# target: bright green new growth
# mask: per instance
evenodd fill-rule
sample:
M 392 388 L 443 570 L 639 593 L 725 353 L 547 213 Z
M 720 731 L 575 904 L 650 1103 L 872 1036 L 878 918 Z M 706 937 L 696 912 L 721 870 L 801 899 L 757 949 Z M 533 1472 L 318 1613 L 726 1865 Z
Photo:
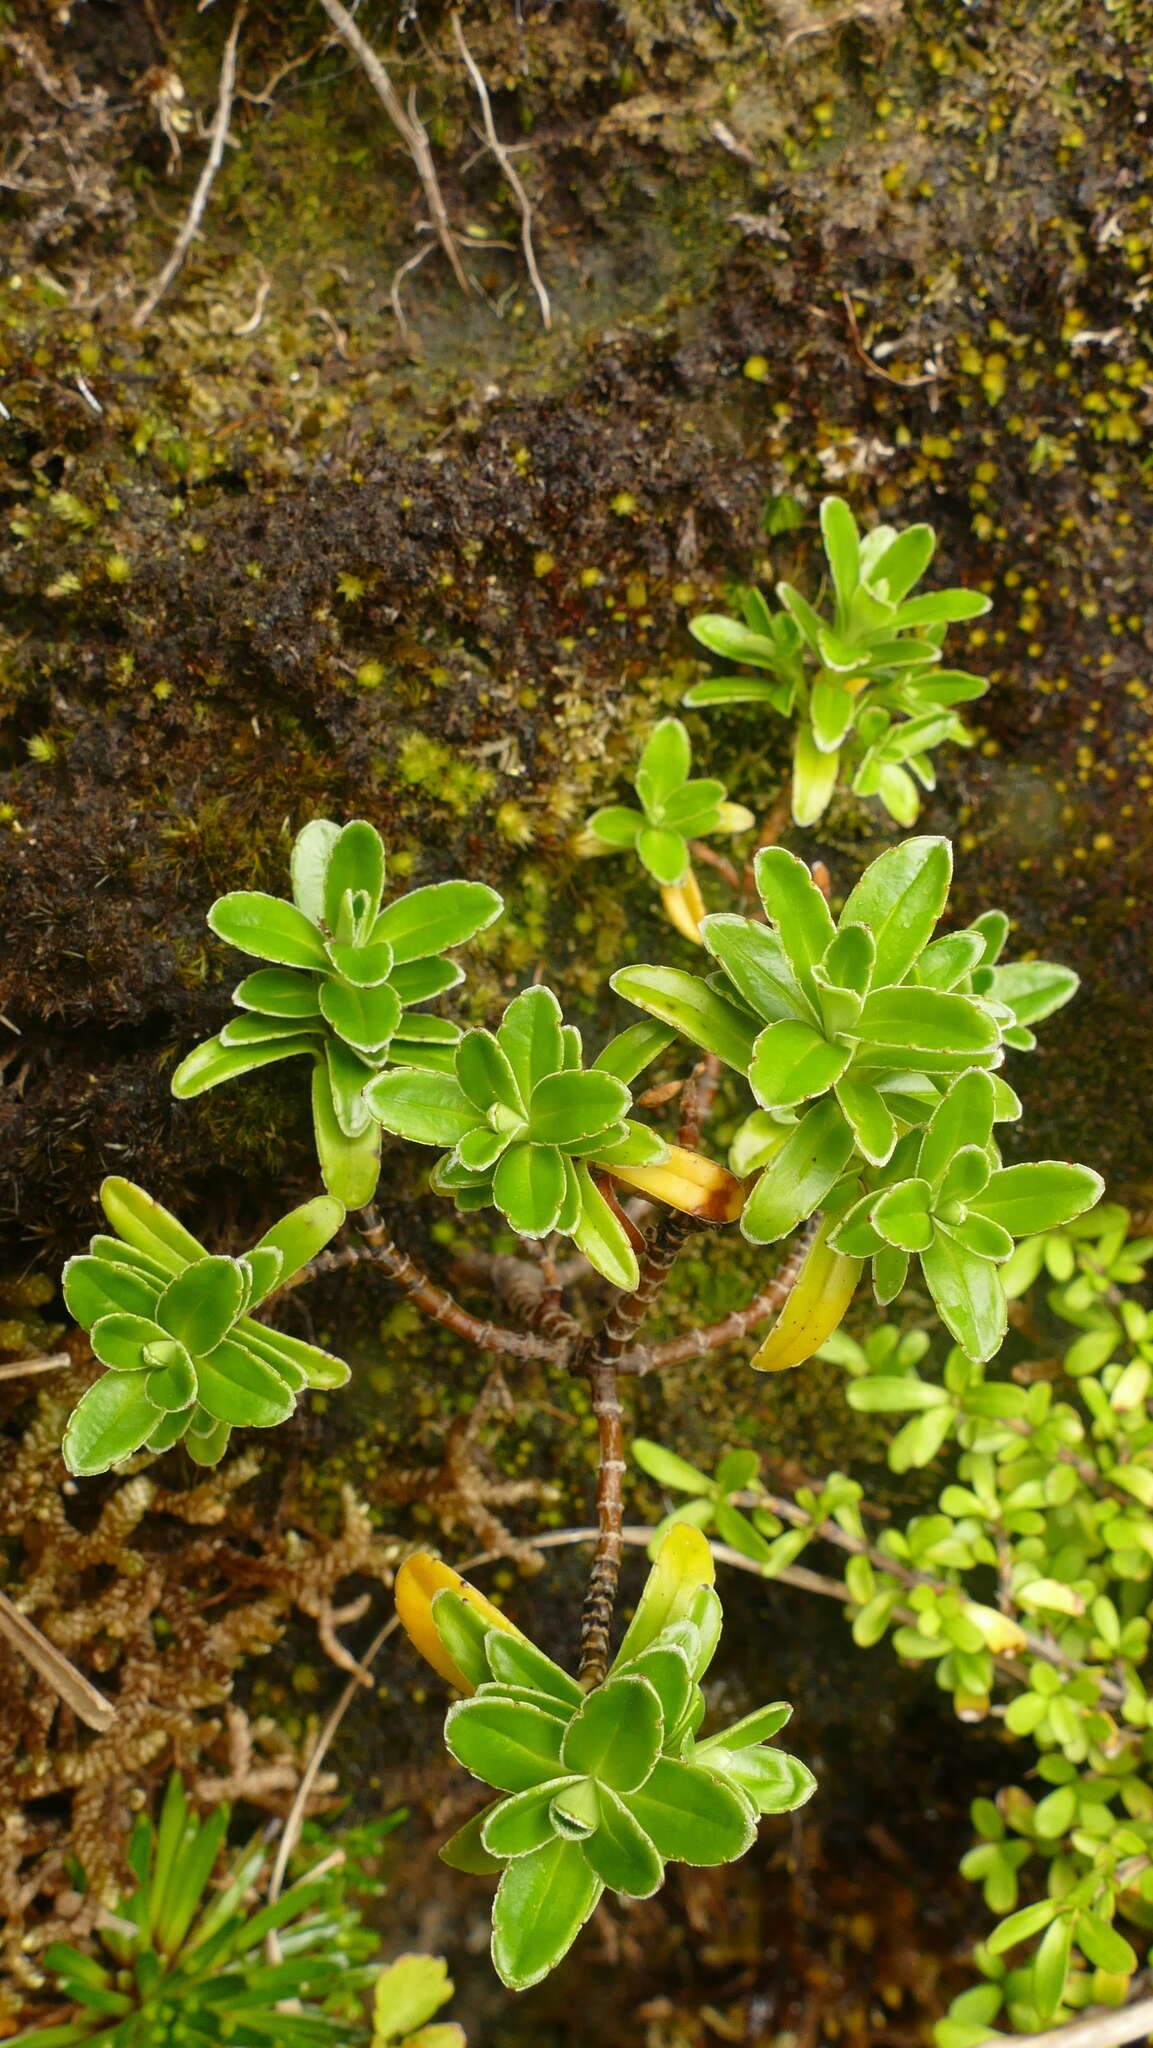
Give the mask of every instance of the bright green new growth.
M 234 892 L 216 900 L 207 916 L 213 932 L 241 950 L 272 964 L 243 979 L 232 996 L 243 1014 L 191 1052 L 176 1070 L 171 1087 L 178 1099 L 187 1099 L 248 1071 L 305 1053 L 313 1059 L 313 1124 L 325 1186 L 349 1208 L 371 1202 L 379 1174 L 380 1133 L 365 1104 L 365 1086 L 387 1063 L 450 1072 L 460 1028 L 443 1018 L 416 1013 L 414 1007 L 450 990 L 464 978 L 460 966 L 442 956 L 491 924 L 503 908 L 502 898 L 485 884 L 457 880 L 421 887 L 384 905 L 385 849 L 376 827 L 360 819 L 341 827 L 328 820 L 313 820 L 296 836 L 291 859 L 293 903 L 258 892 Z
M 83 1396 L 67 1424 L 62 1451 L 71 1472 L 87 1476 L 109 1469 L 144 1447 L 159 1453 L 182 1439 L 195 1462 L 213 1465 L 223 1456 L 232 1426 L 273 1426 L 291 1415 L 302 1387 L 335 1388 L 349 1379 L 346 1364 L 316 1347 L 252 1320 L 250 1312 L 327 1245 L 344 1219 L 343 1205 L 330 1196 L 318 1197 L 293 1211 L 270 1229 L 251 1252 L 238 1258 L 212 1256 L 170 1213 L 132 1183 L 112 1176 L 101 1185 L 101 1202 L 115 1235 L 94 1237 L 89 1252 L 66 1263 L 63 1283 L 66 1305 L 78 1324 L 89 1332 L 92 1350 L 108 1370 Z
M 444 1590 L 433 1599 L 433 1619 L 447 1651 L 477 1691 L 447 1712 L 444 1740 L 456 1760 L 503 1795 L 481 1812 L 442 1851 L 445 1860 L 464 1871 L 501 1871 L 493 1913 L 492 1957 L 499 1976 L 514 1989 L 523 1989 L 547 1975 L 567 1952 L 606 1887 L 628 1897 L 648 1898 L 663 1884 L 666 1861 L 708 1866 L 739 1859 L 755 1838 L 757 1816 L 791 1811 L 811 1797 L 816 1780 L 797 1759 L 765 1745 L 792 1713 L 784 1703 L 768 1706 L 705 1741 L 696 1740 L 705 1709 L 700 1684 L 720 1638 L 722 1606 L 712 1586 L 683 1585 L 671 1601 L 658 1566 L 606 1681 L 586 1696 L 572 1678 L 528 1641 L 490 1625 L 455 1592 Z
M 374 1990 L 372 2048 L 465 2048 L 466 2037 L 462 2028 L 454 2023 L 428 2024 L 434 2014 L 453 1996 L 454 1987 L 443 1958 L 422 1954 L 404 1954 L 380 1973 Z
M 600 808 L 589 818 L 584 850 L 606 852 L 632 848 L 651 877 L 664 888 L 683 883 L 690 870 L 689 839 L 749 830 L 755 821 L 752 811 L 726 800 L 725 785 L 714 779 L 690 779 L 691 745 L 685 726 L 677 718 L 665 718 L 655 727 L 642 753 L 634 784 L 643 809 L 617 805 Z M 600 845 L 587 844 L 589 836 Z
M 947 840 L 924 836 L 892 847 L 865 869 L 836 922 L 804 863 L 780 847 L 757 856 L 756 881 L 768 924 L 726 913 L 705 918 L 701 933 L 720 970 L 707 980 L 660 966 L 629 967 L 613 976 L 613 987 L 745 1075 L 760 1106 L 733 1146 L 734 1171 L 763 1169 L 742 1213 L 742 1230 L 756 1244 L 780 1239 L 821 1208 L 844 1217 L 833 1243 L 849 1256 L 872 1257 L 876 1298 L 887 1303 L 902 1289 L 914 1251 L 946 1326 L 973 1357 L 991 1357 L 1005 1329 L 1005 1302 L 996 1269 L 1010 1254 L 1014 1237 L 1066 1223 L 1098 1199 L 1103 1182 L 1087 1168 L 1052 1161 L 1001 1170 L 992 1125 L 1021 1114 L 1015 1093 L 995 1073 L 1006 1045 L 1026 1049 L 1035 1042 L 1029 1026 L 1070 1000 L 1078 980 L 1068 969 L 1039 962 L 996 965 L 1009 925 L 1000 913 L 988 912 L 967 929 L 933 938 L 950 890 L 951 852 Z
M 909 827 L 919 813 L 917 782 L 929 789 L 936 784 L 929 752 L 946 740 L 967 746 L 972 740 L 952 707 L 985 694 L 985 679 L 939 666 L 947 624 L 979 616 L 989 609 L 988 598 L 959 588 L 909 598 L 933 557 L 936 536 L 927 524 L 899 530 L 881 524 L 863 537 L 843 499 L 824 499 L 819 513 L 834 595 L 832 618 L 820 614 L 787 582 L 776 585 L 782 611 L 773 614 L 760 592 L 750 588 L 743 601 L 744 624 L 723 615 L 705 614 L 690 621 L 692 634 L 715 655 L 766 673 L 718 676 L 694 686 L 683 701 L 697 707 L 738 703 L 762 703 L 783 717 L 796 719 L 792 804 L 795 823 L 813 826 L 826 810 L 842 765 L 856 764 L 852 787 L 860 796 L 876 796 L 899 824 Z
M 466 1211 L 494 1205 L 518 1235 L 539 1237 L 555 1230 L 571 1237 L 593 1266 L 618 1287 L 637 1285 L 637 1260 L 625 1229 L 591 1178 L 590 1166 L 644 1166 L 664 1160 L 668 1148 L 652 1131 L 628 1118 L 633 1098 L 628 1084 L 671 1038 L 671 1032 L 624 1032 L 585 1071 L 579 1030 L 563 1023 L 559 1000 L 549 988 L 536 985 L 509 1003 L 495 1034 L 478 1028 L 465 1033 L 456 1048 L 454 1075 L 396 1069 L 375 1079 L 365 1091 L 369 1109 L 386 1129 L 413 1142 L 441 1147 L 447 1155 L 434 1167 L 433 1184 Z
M 266 1870 L 271 1851 L 260 1840 L 234 1858 L 223 1887 L 212 1886 L 213 1872 L 227 1832 L 230 1808 L 220 1804 L 205 1823 L 192 1815 L 178 1775 L 169 1780 L 158 1823 L 137 1817 L 128 1856 L 138 1885 L 98 1927 L 105 1961 L 63 1943 L 50 1944 L 43 1959 L 63 1995 L 81 2008 L 74 2020 L 20 2037 L 25 2048 L 218 2048 L 323 2048 L 323 2044 L 354 2044 L 363 2039 L 362 2025 L 330 2008 L 370 1981 L 372 1972 L 351 1962 L 350 1950 L 365 1950 L 357 1913 L 346 1905 L 340 1873 L 306 1876 L 254 1913 L 245 1903 Z M 262 1953 L 265 1938 L 278 1930 L 282 1961 L 269 1964 Z

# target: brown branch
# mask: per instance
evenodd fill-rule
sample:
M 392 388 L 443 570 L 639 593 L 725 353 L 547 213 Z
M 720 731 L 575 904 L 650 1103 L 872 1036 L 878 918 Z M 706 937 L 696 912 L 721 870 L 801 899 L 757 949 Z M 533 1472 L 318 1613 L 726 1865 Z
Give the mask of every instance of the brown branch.
M 806 1226 L 768 1286 L 742 1309 L 736 1310 L 706 1329 L 692 1329 L 657 1346 L 634 1348 L 623 1353 L 617 1360 L 618 1370 L 630 1376 L 640 1376 L 679 1365 L 736 1341 L 747 1335 L 761 1322 L 783 1309 L 797 1281 L 812 1241 L 812 1226 Z
M 575 1346 L 583 1342 L 585 1334 L 580 1325 L 561 1305 L 557 1294 L 563 1275 L 553 1267 L 553 1285 L 546 1284 L 546 1276 L 539 1266 L 514 1256 L 469 1252 L 458 1258 L 454 1270 L 461 1278 L 490 1286 L 508 1310 L 530 1329 L 550 1341 Z
M 731 889 L 739 896 L 743 889 L 742 879 L 735 866 L 727 857 L 703 841 L 695 839 L 688 842 L 692 857 L 711 867 L 721 875 Z
M 513 193 L 521 218 L 521 238 L 526 267 L 540 307 L 543 328 L 551 330 L 552 320 L 550 300 L 537 264 L 532 234 L 534 209 L 509 153 L 496 132 L 487 85 L 465 39 L 458 13 L 451 14 L 454 35 L 463 60 L 475 87 L 480 102 L 486 141 Z
M 677 1145 L 686 1150 L 695 1151 L 700 1143 L 701 1129 L 710 1115 L 722 1072 L 721 1063 L 715 1054 L 708 1053 L 694 1068 L 683 1090 Z
M 412 95 L 406 110 L 383 63 L 340 0 L 319 0 L 340 39 L 363 68 L 412 159 L 421 182 L 435 234 L 451 266 L 461 290 L 467 295 L 470 289 L 450 223 L 431 154 L 428 135 L 416 112 Z
M 131 325 L 138 329 L 149 318 L 183 264 L 203 216 L 214 181 L 224 156 L 234 96 L 238 39 L 246 11 L 247 0 L 239 0 L 225 46 L 219 81 L 217 106 L 211 131 L 209 153 L 196 187 L 189 209 L 167 262 L 132 317 Z
M 862 342 L 856 311 L 849 291 L 842 286 L 840 295 L 844 306 L 853 350 L 867 372 L 880 380 L 904 390 L 937 382 L 940 378 L 940 372 L 934 371 L 905 378 L 898 377 L 883 369 L 867 352 Z

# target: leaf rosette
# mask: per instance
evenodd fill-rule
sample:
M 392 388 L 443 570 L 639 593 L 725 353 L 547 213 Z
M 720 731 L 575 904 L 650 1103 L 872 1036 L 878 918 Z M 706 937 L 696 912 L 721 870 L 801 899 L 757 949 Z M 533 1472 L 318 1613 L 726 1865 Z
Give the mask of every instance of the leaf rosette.
M 876 796 L 900 825 L 911 826 L 919 810 L 918 786 L 934 787 L 931 751 L 943 742 L 972 743 L 954 707 L 983 695 L 988 685 L 982 677 L 940 666 L 947 625 L 979 616 L 989 609 L 988 597 L 958 588 L 910 596 L 932 560 L 936 542 L 932 528 L 921 523 L 901 531 L 882 524 L 862 536 L 846 502 L 830 496 L 821 502 L 820 521 L 832 588 L 832 616 L 823 616 L 787 581 L 776 586 L 782 610 L 774 614 L 758 589 L 746 591 L 740 621 L 721 614 L 702 614 L 689 623 L 694 637 L 712 653 L 758 673 L 717 675 L 694 686 L 683 700 L 696 708 L 752 702 L 796 721 L 791 808 L 797 825 L 815 825 L 828 805 L 842 768 L 855 766 L 853 788 L 859 796 Z
M 539 1981 L 563 1958 L 606 1888 L 628 1897 L 648 1898 L 662 1886 L 668 1861 L 709 1866 L 739 1859 L 754 1841 L 759 1815 L 791 1811 L 811 1796 L 816 1781 L 802 1763 L 765 1743 L 787 1722 L 791 1709 L 779 1702 L 702 1741 L 698 1736 L 706 1707 L 700 1685 L 719 1641 L 722 1618 L 709 1547 L 700 1531 L 680 1522 L 662 1540 L 639 1606 L 605 1682 L 586 1695 L 573 1678 L 493 1611 L 447 1568 L 417 1556 L 398 1574 L 398 1612 L 422 1651 L 431 1632 L 439 1641 L 438 1670 L 448 1668 L 470 1697 L 448 1709 L 444 1738 L 455 1759 L 501 1795 L 463 1828 L 442 1850 L 443 1859 L 462 1871 L 502 1873 L 493 1909 L 492 1960 L 503 1982 L 519 1990 Z
M 344 1220 L 344 1207 L 331 1196 L 319 1196 L 280 1219 L 248 1254 L 237 1258 L 210 1255 L 173 1215 L 131 1182 L 112 1176 L 101 1185 L 101 1201 L 114 1234 L 94 1236 L 89 1253 L 69 1260 L 64 1270 L 64 1301 L 107 1371 L 84 1395 L 69 1420 L 63 1442 L 64 1459 L 73 1474 L 90 1475 L 107 1470 L 143 1448 L 160 1452 L 183 1440 L 194 1461 L 208 1466 L 221 1459 L 234 1426 L 270 1427 L 288 1419 L 303 1388 L 334 1389 L 350 1377 L 343 1360 L 254 1320 L 251 1312 L 328 1243 Z
M 291 855 L 293 902 L 252 891 L 231 892 L 212 904 L 207 921 L 217 936 L 267 964 L 240 982 L 232 998 L 242 1013 L 184 1058 L 173 1077 L 173 1094 L 185 1100 L 249 1071 L 305 1054 L 313 1060 L 313 1125 L 325 1186 L 348 1207 L 371 1201 L 379 1174 L 380 1134 L 365 1102 L 365 1085 L 389 1063 L 450 1072 L 460 1029 L 449 1020 L 416 1008 L 460 984 L 464 971 L 444 954 L 490 925 L 504 907 L 500 895 L 485 884 L 458 880 L 430 884 L 383 903 L 386 873 L 385 847 L 374 825 L 357 819 L 343 826 L 320 818 L 303 827 Z

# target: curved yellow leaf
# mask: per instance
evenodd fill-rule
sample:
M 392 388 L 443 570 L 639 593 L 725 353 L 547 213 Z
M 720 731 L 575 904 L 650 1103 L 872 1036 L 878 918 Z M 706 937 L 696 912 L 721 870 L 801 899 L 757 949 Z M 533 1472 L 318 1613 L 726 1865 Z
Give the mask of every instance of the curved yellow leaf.
M 407 1558 L 396 1575 L 395 1601 L 398 1618 L 414 1646 L 437 1673 L 462 1692 L 470 1693 L 475 1689 L 461 1673 L 442 1642 L 432 1614 L 432 1599 L 442 1590 L 452 1590 L 481 1614 L 488 1624 L 525 1638 L 505 1614 L 443 1561 L 420 1551 Z
M 710 1222 L 731 1222 L 740 1215 L 745 1201 L 745 1186 L 726 1168 L 702 1155 L 671 1145 L 664 1161 L 657 1165 L 629 1167 L 606 1162 L 603 1169 L 615 1180 L 670 1206 Z
M 694 1594 L 702 1587 L 711 1587 L 715 1581 L 715 1564 L 708 1540 L 700 1529 L 686 1522 L 673 1523 L 660 1543 L 632 1621 L 614 1661 L 614 1668 L 638 1655 L 666 1627 L 684 1617 L 689 1610 Z
M 833 1223 L 822 1223 L 783 1311 L 752 1361 L 754 1370 L 776 1372 L 801 1365 L 822 1345 L 843 1320 L 861 1274 L 863 1261 L 832 1250 L 827 1242 Z
M 680 933 L 695 944 L 704 945 L 699 921 L 705 914 L 705 905 L 691 865 L 685 878 L 680 884 L 661 887 L 662 904 L 669 920 Z

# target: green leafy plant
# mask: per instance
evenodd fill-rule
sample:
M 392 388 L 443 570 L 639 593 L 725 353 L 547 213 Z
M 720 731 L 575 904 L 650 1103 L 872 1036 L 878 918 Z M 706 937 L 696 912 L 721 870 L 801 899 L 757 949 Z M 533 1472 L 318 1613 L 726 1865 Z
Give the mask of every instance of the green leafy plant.
M 822 615 L 788 582 L 777 583 L 781 611 L 774 613 L 756 588 L 745 592 L 742 620 L 704 613 L 690 621 L 691 633 L 711 652 L 760 674 L 724 674 L 699 683 L 688 692 L 685 703 L 698 707 L 754 702 L 795 721 L 792 802 L 794 822 L 805 827 L 818 822 L 833 794 L 841 768 L 855 766 L 852 788 L 861 796 L 876 796 L 899 824 L 910 826 L 920 809 L 917 786 L 934 787 L 931 751 L 944 742 L 972 744 L 954 706 L 982 696 L 988 685 L 981 677 L 940 666 L 947 624 L 979 616 L 990 608 L 987 597 L 960 588 L 910 596 L 932 560 L 936 538 L 927 524 L 902 530 L 881 524 L 862 537 L 846 502 L 831 496 L 821 501 L 820 522 L 832 585 L 832 615 Z
M 317 1197 L 280 1220 L 241 1258 L 213 1256 L 163 1207 L 127 1180 L 110 1176 L 101 1187 L 101 1202 L 114 1234 L 94 1237 L 89 1254 L 69 1260 L 64 1275 L 65 1302 L 108 1371 L 85 1393 L 68 1422 L 62 1450 L 71 1472 L 88 1475 L 106 1470 L 144 1447 L 161 1452 L 182 1439 L 194 1461 L 212 1465 L 223 1455 L 233 1426 L 269 1427 L 288 1418 L 303 1387 L 330 1389 L 346 1383 L 348 1366 L 317 1347 L 254 1321 L 250 1312 L 309 1261 L 334 1235 L 345 1215 L 342 1205 L 330 1196 Z
M 647 1898 L 661 1887 L 666 1861 L 713 1866 L 742 1856 L 754 1840 L 758 1815 L 791 1811 L 811 1796 L 816 1781 L 799 1761 L 766 1745 L 792 1713 L 784 1703 L 767 1706 L 710 1738 L 697 1737 L 705 1709 L 700 1683 L 720 1639 L 722 1615 L 708 1547 L 699 1531 L 683 1523 L 668 1530 L 636 1611 L 605 1680 L 589 1693 L 454 1575 L 421 1556 L 407 1562 L 397 1583 L 398 1612 L 419 1647 L 472 1696 L 448 1709 L 445 1744 L 460 1763 L 501 1794 L 443 1848 L 443 1859 L 462 1870 L 501 1872 L 493 1913 L 492 1961 L 503 1981 L 519 1990 L 541 1980 L 562 1959 L 607 1887 L 625 1896 Z
M 713 778 L 691 779 L 691 742 L 682 720 L 667 718 L 657 723 L 643 750 L 634 783 L 642 809 L 614 804 L 594 811 L 576 845 L 583 855 L 631 850 L 662 891 L 667 911 L 683 931 L 687 916 L 693 924 L 703 909 L 693 874 L 690 841 L 724 833 L 741 833 L 753 827 L 755 815 L 743 806 L 727 800 L 724 784 Z
M 26 2048 L 239 2048 L 312 2048 L 364 2040 L 363 2024 L 338 2010 L 374 1974 L 350 1958 L 365 1951 L 357 1913 L 346 1901 L 346 1880 L 328 1857 L 323 1871 L 298 1879 L 274 1901 L 254 1908 L 250 1901 L 268 1866 L 270 1851 L 259 1839 L 231 1860 L 219 1887 L 211 1881 L 224 1846 L 231 1810 L 220 1804 L 203 1823 L 191 1812 L 179 1775 L 170 1778 L 156 1825 L 141 1814 L 134 1827 L 128 1854 L 137 1888 L 117 1899 L 98 1930 L 102 1957 L 63 1943 L 50 1944 L 43 1961 L 62 1995 L 78 2007 L 75 2018 L 19 2037 Z M 276 1934 L 281 1960 L 267 1962 L 263 1944 Z
M 617 990 L 745 1075 L 760 1106 L 739 1137 L 731 1159 L 737 1171 L 761 1170 L 742 1213 L 742 1230 L 753 1242 L 770 1242 L 790 1232 L 822 1205 L 841 1220 L 828 1241 L 850 1257 L 872 1257 L 878 1300 L 891 1300 L 904 1284 L 910 1253 L 917 1252 L 942 1318 L 975 1356 L 990 1357 L 1005 1327 L 1005 1303 L 995 1269 L 1012 1251 L 1013 1234 L 1066 1223 L 1096 1201 L 1103 1183 L 1090 1169 L 1051 1162 L 1002 1170 L 992 1138 L 993 1122 L 1020 1116 L 1020 1101 L 994 1071 L 1006 1047 L 1033 1044 L 1030 1025 L 1068 1000 L 1078 984 L 1069 970 L 1043 963 L 996 964 L 1008 921 L 992 912 L 964 931 L 933 937 L 948 898 L 952 854 L 947 840 L 925 836 L 890 849 L 869 865 L 836 921 L 803 862 L 779 847 L 761 850 L 754 869 L 767 923 L 725 913 L 705 918 L 701 934 L 720 971 L 707 980 L 658 965 L 628 967 L 612 977 Z
M 638 1269 L 628 1230 L 591 1177 L 594 1166 L 619 1174 L 664 1163 L 669 1149 L 653 1131 L 629 1118 L 632 1101 L 629 1082 L 667 1040 L 666 1036 L 616 1038 L 589 1070 L 583 1069 L 580 1032 L 565 1023 L 554 992 L 538 985 L 512 999 L 495 1034 L 478 1028 L 465 1034 L 456 1050 L 456 1072 L 452 1076 L 397 1069 L 378 1078 L 366 1090 L 369 1107 L 385 1128 L 414 1142 L 448 1148 L 433 1173 L 434 1185 L 466 1210 L 495 1206 L 518 1234 L 539 1238 L 554 1230 L 571 1237 L 593 1266 L 619 1287 L 635 1287 Z
M 464 971 L 444 955 L 491 924 L 503 908 L 501 896 L 483 883 L 454 880 L 421 887 L 382 906 L 386 871 L 384 844 L 374 826 L 360 819 L 340 826 L 324 818 L 307 824 L 294 841 L 291 859 L 293 902 L 246 890 L 218 898 L 207 915 L 212 931 L 238 949 L 271 964 L 244 978 L 232 995 L 242 1014 L 184 1058 L 172 1079 L 173 1093 L 185 1100 L 246 1072 L 303 1054 L 313 1059 L 312 1105 L 316 1143 L 326 1187 L 348 1207 L 371 1201 L 379 1173 L 380 1133 L 365 1104 L 365 1086 L 388 1062 L 435 1071 L 450 1071 L 460 1029 L 448 1020 L 414 1008 L 457 986 Z
M 434 2014 L 453 1996 L 454 1987 L 443 1958 L 410 1953 L 399 1958 L 379 1974 L 374 1990 L 372 2048 L 465 2048 L 466 2037 L 462 2028 L 454 2023 L 429 2024 Z

